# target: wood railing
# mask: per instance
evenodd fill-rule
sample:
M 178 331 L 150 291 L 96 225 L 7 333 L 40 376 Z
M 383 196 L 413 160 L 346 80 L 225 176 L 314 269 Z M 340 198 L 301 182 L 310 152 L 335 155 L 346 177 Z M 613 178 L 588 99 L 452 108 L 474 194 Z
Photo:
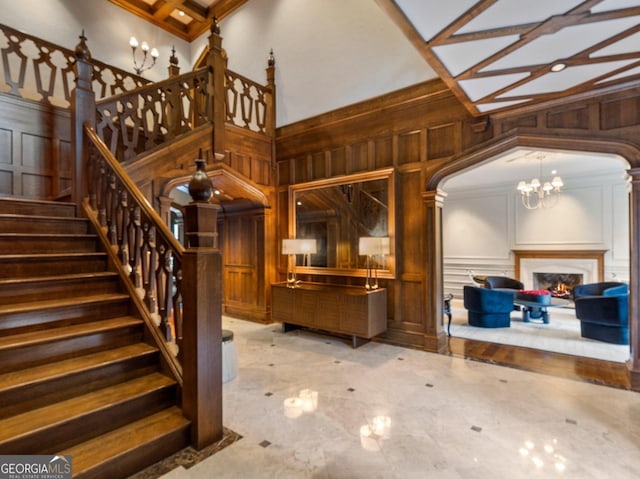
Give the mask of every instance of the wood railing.
M 54 44 L 4 25 L 0 23 L 0 44 L 7 42 L 7 46 L 1 49 L 2 60 L 0 67 L 4 83 L 0 83 L 0 91 L 20 97 L 66 108 L 70 106 L 70 96 L 74 83 L 73 66 L 75 62 L 74 51 Z M 146 79 L 96 60 L 92 59 L 93 72 L 92 77 L 93 88 L 98 99 L 128 91 L 150 82 Z
M 234 125 L 262 134 L 267 134 L 268 120 L 270 113 L 272 90 L 228 69 L 225 71 L 226 77 L 226 121 Z
M 91 56 L 85 41 L 82 37 L 75 51 L 74 75 L 76 87 L 71 94 L 72 140 L 74 160 L 74 183 L 72 199 L 94 223 L 136 306 L 169 367 L 181 386 L 181 404 L 185 415 L 191 422 L 191 444 L 199 449 L 208 445 L 222 437 L 222 376 L 221 329 L 222 265 L 220 249 L 210 239 L 216 237 L 216 207 L 203 198 L 196 199 L 185 208 L 185 237 L 189 239 L 185 248 L 180 244 L 125 171 L 119 161 L 96 132 L 96 101 L 92 86 L 92 71 Z M 211 87 L 212 68 L 174 77 L 166 81 L 105 102 L 100 110 L 104 116 L 108 115 L 106 105 L 116 109 L 130 98 L 143 98 L 143 104 L 113 122 L 112 127 L 119 125 L 122 131 L 140 129 L 153 115 L 153 108 L 173 106 L 170 122 L 176 129 L 163 131 L 163 135 L 171 135 L 217 116 L 211 110 L 217 104 L 204 86 Z M 192 95 L 188 115 L 177 112 L 184 99 L 184 95 Z M 157 116 L 152 126 L 145 131 L 155 134 L 162 127 Z M 213 42 L 219 47 L 222 37 L 212 31 Z M 218 48 L 215 54 L 219 64 L 222 50 Z M 206 174 L 199 181 L 212 184 Z M 134 142 L 128 143 L 120 143 L 129 148 Z
M 156 84 L 141 77 L 91 58 L 91 86 L 96 104 L 96 130 L 114 156 L 122 163 L 207 123 L 214 126 L 215 151 L 220 152 L 224 144 L 224 127 L 227 123 L 261 135 L 274 136 L 275 126 L 275 109 L 274 58 L 270 57 L 267 71 L 268 85 L 262 85 L 226 68 L 220 44 L 220 37 L 214 34 L 210 38 L 209 52 L 206 67 L 178 76 L 177 59 L 172 55 L 170 70 L 171 77 Z M 0 91 L 23 98 L 65 108 L 70 107 L 72 91 L 75 79 L 73 71 L 76 60 L 74 51 L 0 24 L 0 44 L 3 39 L 8 45 L 1 49 L 0 71 L 5 83 L 0 82 Z
M 144 308 L 154 327 L 153 332 L 157 339 L 166 344 L 171 355 L 168 359 L 178 380 L 182 385 L 182 368 L 178 356 L 182 345 L 182 257 L 184 249 L 127 175 L 121 166 L 92 128 L 85 126 L 88 181 L 88 203 L 91 212 L 117 256 L 118 263 L 129 280 L 133 292 Z
M 121 161 L 126 161 L 161 144 L 211 121 L 211 113 L 212 103 L 208 89 L 211 74 L 206 67 L 196 71 L 170 78 L 161 82 L 149 84 L 136 89 L 101 101 L 97 103 L 97 132 L 109 147 L 110 152 Z

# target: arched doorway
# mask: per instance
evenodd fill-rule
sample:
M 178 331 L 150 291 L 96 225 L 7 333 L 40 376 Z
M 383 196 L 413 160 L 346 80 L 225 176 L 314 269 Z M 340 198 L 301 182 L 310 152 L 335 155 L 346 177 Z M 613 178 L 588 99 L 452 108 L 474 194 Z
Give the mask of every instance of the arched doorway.
M 239 318 L 262 322 L 268 320 L 268 298 L 269 286 L 272 282 L 273 260 L 265 246 L 270 234 L 271 209 L 269 199 L 259 186 L 245 178 L 223 163 L 216 163 L 206 171 L 213 185 L 212 203 L 219 205 L 217 213 L 217 242 L 222 255 L 223 313 Z M 182 207 L 192 201 L 188 191 L 188 186 L 191 176 L 174 178 L 164 183 L 160 189 L 161 216 L 168 224 L 174 217 L 179 219 Z M 180 231 L 177 223 L 174 231 Z
M 582 338 L 571 295 L 573 284 L 607 281 L 629 282 L 628 185 L 625 176 L 629 166 L 623 158 L 613 155 L 517 147 L 495 157 L 490 161 L 450 176 L 443 181 L 442 188 L 447 194 L 443 207 L 443 273 L 445 294 L 453 294 L 452 307 L 453 321 L 451 336 L 518 346 L 623 363 L 629 358 L 629 346 L 606 343 Z M 522 281 L 525 289 L 553 289 L 555 307 L 549 309 L 551 320 L 546 323 L 540 321 L 522 322 L 522 312 L 512 312 L 511 328 L 479 328 L 468 325 L 467 313 L 462 304 L 462 286 L 475 284 L 484 276 L 504 276 Z M 518 182 L 539 178 L 542 183 L 558 176 L 564 183 L 559 193 L 552 193 L 547 196 L 544 206 L 533 201 L 526 203 L 516 189 Z
M 633 389 L 640 389 L 640 323 L 638 315 L 640 308 L 640 298 L 636 291 L 640 276 L 640 222 L 636 220 L 640 212 L 640 149 L 631 144 L 620 141 L 600 139 L 590 140 L 566 137 L 553 137 L 529 135 L 521 135 L 515 134 L 489 143 L 482 148 L 466 153 L 439 170 L 435 171 L 426 182 L 427 190 L 424 195 L 427 206 L 427 216 L 428 240 L 434 242 L 433 254 L 428 260 L 430 278 L 435 278 L 429 289 L 429 305 L 432 317 L 436 323 L 430 328 L 442 335 L 442 299 L 444 292 L 443 265 L 442 206 L 447 193 L 439 189 L 444 179 L 470 168 L 489 162 L 496 156 L 517 148 L 549 149 L 584 152 L 593 152 L 618 155 L 626 160 L 630 167 L 627 173 L 630 177 L 629 218 L 630 267 L 629 272 L 630 293 L 629 302 L 630 345 L 629 358 L 626 363 L 630 384 Z

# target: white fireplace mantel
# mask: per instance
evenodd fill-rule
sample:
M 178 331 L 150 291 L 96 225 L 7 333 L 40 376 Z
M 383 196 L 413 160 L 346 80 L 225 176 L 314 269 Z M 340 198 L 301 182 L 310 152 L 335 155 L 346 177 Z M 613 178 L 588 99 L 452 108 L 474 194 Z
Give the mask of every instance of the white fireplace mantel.
M 604 280 L 604 255 L 607 250 L 513 250 L 515 257 L 515 275 L 529 290 L 533 285 L 533 273 L 573 273 L 582 274 L 584 283 L 600 282 Z

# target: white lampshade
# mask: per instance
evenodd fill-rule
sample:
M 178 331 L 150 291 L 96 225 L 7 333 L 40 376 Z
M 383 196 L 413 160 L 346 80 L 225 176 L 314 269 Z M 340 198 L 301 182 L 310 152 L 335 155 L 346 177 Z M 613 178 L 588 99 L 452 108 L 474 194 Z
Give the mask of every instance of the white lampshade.
M 386 255 L 390 253 L 390 241 L 389 237 L 359 237 L 359 255 Z
M 282 239 L 282 255 L 308 254 L 314 254 L 317 252 L 316 239 Z

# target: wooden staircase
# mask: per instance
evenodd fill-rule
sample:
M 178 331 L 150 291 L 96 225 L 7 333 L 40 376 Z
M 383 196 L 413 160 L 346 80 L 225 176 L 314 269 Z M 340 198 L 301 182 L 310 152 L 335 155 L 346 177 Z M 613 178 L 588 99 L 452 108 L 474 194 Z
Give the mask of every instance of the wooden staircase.
M 109 266 L 108 258 L 89 222 L 76 216 L 75 206 L 71 204 L 0 197 L 0 454 L 72 454 L 73 478 L 124 478 L 188 445 L 190 424 L 178 406 L 178 385 L 162 366 L 158 349 L 145 342 L 145 323 L 138 317 L 117 275 Z

